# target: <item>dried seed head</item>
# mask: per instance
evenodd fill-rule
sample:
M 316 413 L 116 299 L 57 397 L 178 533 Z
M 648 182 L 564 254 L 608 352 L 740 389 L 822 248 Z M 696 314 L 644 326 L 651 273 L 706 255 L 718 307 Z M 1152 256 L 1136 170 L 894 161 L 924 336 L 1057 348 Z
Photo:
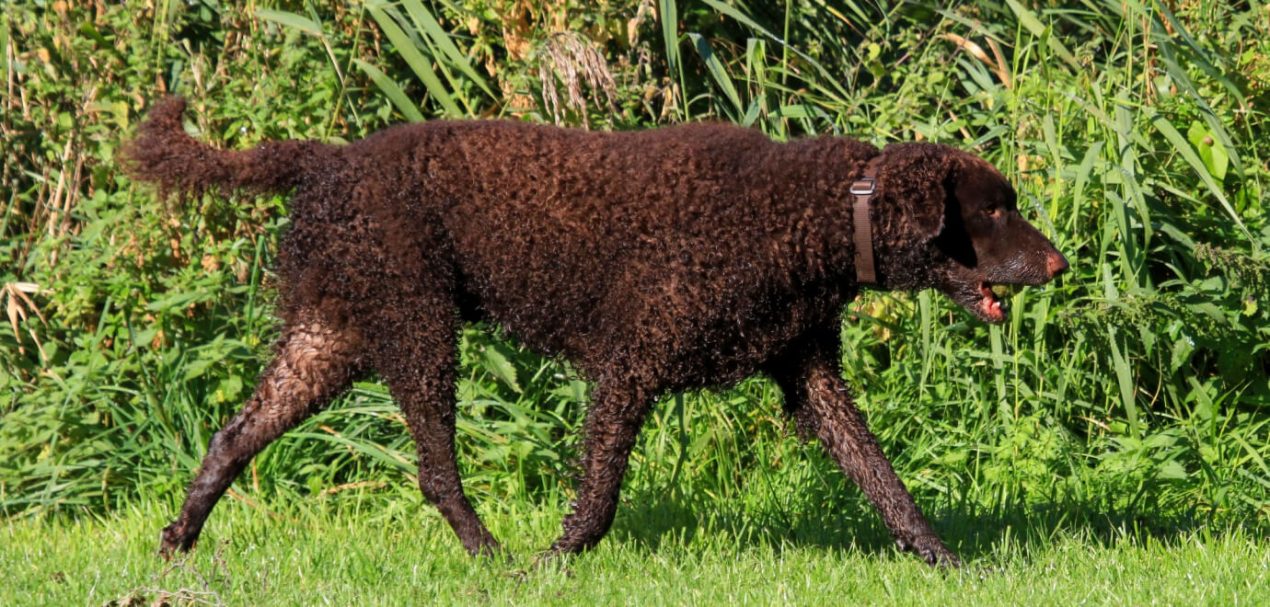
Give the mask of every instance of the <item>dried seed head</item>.
M 605 60 L 598 50 L 592 47 L 587 39 L 578 34 L 569 31 L 551 35 L 541 49 L 539 68 L 544 109 L 551 114 L 557 124 L 561 123 L 567 111 L 573 111 L 580 115 L 585 126 L 589 126 L 587 115 L 588 104 L 583 85 L 590 90 L 590 96 L 593 101 L 602 101 L 614 110 L 616 103 L 616 84 Z M 565 95 L 562 101 L 556 82 L 563 85 Z

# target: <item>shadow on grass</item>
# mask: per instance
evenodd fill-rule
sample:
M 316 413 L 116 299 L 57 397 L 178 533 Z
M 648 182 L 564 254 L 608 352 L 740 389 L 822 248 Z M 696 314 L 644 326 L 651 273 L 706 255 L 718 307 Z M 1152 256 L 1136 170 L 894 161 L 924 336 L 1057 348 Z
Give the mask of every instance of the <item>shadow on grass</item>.
M 726 500 L 712 495 L 671 492 L 660 493 L 637 490 L 623 500 L 610 539 L 637 544 L 651 552 L 675 545 L 690 545 L 695 541 L 730 541 L 739 546 L 764 545 L 778 552 L 791 547 L 815 547 L 833 551 L 857 551 L 869 556 L 895 552 L 895 544 L 872 505 L 858 492 L 821 490 L 796 497 L 781 508 L 766 504 L 748 509 L 741 499 L 721 506 Z M 1105 549 L 1126 542 L 1137 546 L 1152 541 L 1169 547 L 1206 528 L 1216 534 L 1236 528 L 1256 539 L 1267 538 L 1267 525 L 1251 522 L 1221 521 L 1198 515 L 1155 512 L 1113 512 L 1098 504 L 1072 501 L 1062 503 L 1020 504 L 989 508 L 968 505 L 933 507 L 928 503 L 918 503 L 944 542 L 967 562 L 988 557 L 1006 547 L 1027 559 L 1063 537 L 1077 538 Z

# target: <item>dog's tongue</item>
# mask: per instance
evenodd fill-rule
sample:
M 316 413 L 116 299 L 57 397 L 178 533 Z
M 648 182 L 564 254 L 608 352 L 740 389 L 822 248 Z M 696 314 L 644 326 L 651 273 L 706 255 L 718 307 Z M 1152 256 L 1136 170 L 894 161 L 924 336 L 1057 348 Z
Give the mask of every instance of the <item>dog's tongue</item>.
M 1003 304 L 1003 300 L 995 296 L 992 288 L 984 284 L 981 288 L 982 298 L 980 304 L 981 310 L 985 316 L 993 321 L 999 321 L 1004 320 L 1005 314 Z
M 1005 316 L 1002 303 L 1000 300 L 990 297 L 983 299 L 982 305 L 985 315 L 994 320 L 1003 320 Z

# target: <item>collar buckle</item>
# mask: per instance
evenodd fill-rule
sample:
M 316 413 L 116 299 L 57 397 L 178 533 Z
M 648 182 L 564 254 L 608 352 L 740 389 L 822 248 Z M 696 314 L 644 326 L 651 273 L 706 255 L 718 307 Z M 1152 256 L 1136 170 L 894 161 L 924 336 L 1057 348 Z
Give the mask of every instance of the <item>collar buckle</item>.
M 870 196 L 876 194 L 876 182 L 874 178 L 866 177 L 854 181 L 850 187 L 849 194 L 856 196 Z

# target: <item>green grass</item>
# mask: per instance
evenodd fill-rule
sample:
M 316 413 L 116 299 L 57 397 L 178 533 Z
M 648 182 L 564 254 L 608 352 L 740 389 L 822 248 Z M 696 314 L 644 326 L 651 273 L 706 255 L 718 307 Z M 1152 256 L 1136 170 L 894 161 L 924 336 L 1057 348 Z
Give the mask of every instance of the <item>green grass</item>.
M 625 503 L 613 533 L 596 550 L 566 562 L 535 566 L 533 555 L 551 542 L 563 512 L 561 508 L 510 499 L 482 511 L 489 524 L 510 550 L 505 558 L 471 560 L 438 515 L 416 498 L 402 494 L 391 499 L 350 497 L 276 503 L 267 510 L 230 499 L 221 504 L 193 555 L 167 564 L 156 556 L 157 535 L 172 508 L 143 502 L 103 518 L 49 519 L 40 517 L 12 519 L 0 525 L 0 605 L 148 604 L 165 597 L 169 604 L 296 605 L 551 604 L 555 605 L 664 604 L 814 605 L 827 604 L 1070 605 L 1098 604 L 1253 605 L 1270 603 L 1270 555 L 1263 537 L 1240 529 L 1152 532 L 1104 522 L 1066 523 L 1023 515 L 1014 522 L 959 514 L 941 519 L 949 540 L 968 557 L 964 570 L 939 572 L 892 548 L 865 523 L 860 543 L 850 531 L 767 527 L 754 516 L 717 517 L 707 508 L 684 514 L 646 494 L 652 502 L 639 508 Z

